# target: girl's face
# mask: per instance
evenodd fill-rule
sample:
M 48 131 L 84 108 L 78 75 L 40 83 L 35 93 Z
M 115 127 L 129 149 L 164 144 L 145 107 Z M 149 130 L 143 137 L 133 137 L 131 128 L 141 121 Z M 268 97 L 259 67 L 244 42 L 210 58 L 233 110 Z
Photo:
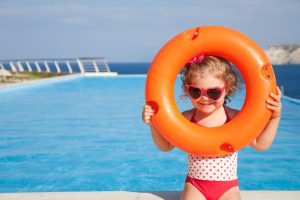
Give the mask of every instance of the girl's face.
M 202 95 L 200 98 L 196 99 L 196 100 L 190 97 L 192 103 L 198 111 L 202 113 L 207 115 L 212 113 L 222 106 L 223 106 L 226 94 L 226 90 L 224 90 L 219 98 L 216 100 L 209 98 L 205 95 Z M 205 73 L 205 74 L 193 76 L 191 80 L 191 85 L 195 86 L 199 88 L 205 89 L 219 87 L 217 88 L 222 88 L 225 86 L 225 82 L 212 76 L 208 73 Z

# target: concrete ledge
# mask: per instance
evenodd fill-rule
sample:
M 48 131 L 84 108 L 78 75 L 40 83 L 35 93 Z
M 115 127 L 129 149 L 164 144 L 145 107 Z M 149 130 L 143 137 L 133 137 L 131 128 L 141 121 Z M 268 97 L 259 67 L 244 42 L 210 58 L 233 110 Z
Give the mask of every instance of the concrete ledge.
M 84 76 L 91 77 L 101 77 L 112 76 L 116 76 L 119 74 L 116 72 L 99 72 L 97 73 L 93 72 L 91 73 L 87 72 L 83 74 Z
M 0 193 L 0 200 L 176 200 L 180 198 L 181 191 L 175 191 L 167 192 L 169 191 L 161 192 L 138 192 L 116 191 L 109 191 L 105 192 L 47 192 L 25 193 Z M 300 191 L 242 191 L 241 194 L 243 200 L 300 200 Z
M 0 84 L 0 91 L 2 91 L 12 89 L 25 87 L 46 84 L 59 82 L 66 81 L 82 77 L 82 75 L 80 74 L 74 74 L 70 75 L 66 75 L 51 77 L 47 78 L 43 78 L 34 80 L 30 80 L 21 82 L 11 83 Z

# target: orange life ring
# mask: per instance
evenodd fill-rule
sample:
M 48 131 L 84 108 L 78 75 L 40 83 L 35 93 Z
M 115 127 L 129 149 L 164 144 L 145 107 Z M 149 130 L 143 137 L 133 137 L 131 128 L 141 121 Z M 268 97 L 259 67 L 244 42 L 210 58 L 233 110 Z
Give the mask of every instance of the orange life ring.
M 252 142 L 261 132 L 264 128 L 269 120 L 272 112 L 266 108 L 266 101 L 271 91 L 276 92 L 276 79 L 270 62 L 264 52 L 256 43 L 246 36 L 238 32 L 228 28 L 216 26 L 204 26 L 190 29 L 179 34 L 173 38 L 162 47 L 154 59 L 148 72 L 145 90 L 146 102 L 152 106 L 156 111 L 151 120 L 156 129 L 172 144 L 182 150 L 192 154 L 207 156 L 219 156 L 226 155 L 241 149 Z M 174 97 L 174 88 L 176 78 L 182 68 L 188 60 L 200 54 L 201 53 L 222 57 L 230 61 L 240 70 L 246 85 L 246 96 L 244 104 L 238 115 L 228 123 L 222 126 L 218 127 L 209 128 L 197 126 L 186 119 L 180 112 L 176 105 Z

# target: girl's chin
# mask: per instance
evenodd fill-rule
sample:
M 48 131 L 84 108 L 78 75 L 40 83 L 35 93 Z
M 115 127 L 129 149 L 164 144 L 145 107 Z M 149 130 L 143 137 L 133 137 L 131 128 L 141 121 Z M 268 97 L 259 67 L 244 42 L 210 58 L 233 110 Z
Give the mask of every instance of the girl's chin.
M 215 106 L 214 106 L 210 104 L 204 104 L 206 105 L 202 104 L 201 105 L 197 105 L 197 110 L 203 113 L 204 113 L 208 114 L 213 112 L 214 110 L 215 112 Z

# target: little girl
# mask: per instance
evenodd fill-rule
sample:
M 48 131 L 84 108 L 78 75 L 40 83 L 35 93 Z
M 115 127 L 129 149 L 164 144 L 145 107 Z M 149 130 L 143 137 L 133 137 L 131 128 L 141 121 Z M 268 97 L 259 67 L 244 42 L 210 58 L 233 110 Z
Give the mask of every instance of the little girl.
M 237 115 L 239 111 L 231 108 L 226 105 L 229 98 L 233 96 L 238 86 L 237 76 L 227 61 L 219 57 L 199 55 L 187 63 L 181 75 L 182 79 L 182 86 L 185 96 L 189 97 L 194 107 L 190 110 L 184 111 L 183 116 L 199 126 L 212 127 L 220 126 L 230 121 Z M 185 200 L 206 199 L 228 199 L 232 200 L 241 198 L 238 185 L 237 170 L 237 152 L 230 155 L 217 157 L 205 157 L 188 154 L 188 172 L 182 194 L 181 199 Z M 255 149 L 262 151 L 268 149 L 272 143 L 277 131 L 281 115 L 281 92 L 277 86 L 277 94 L 270 93 L 270 97 L 266 101 L 266 107 L 273 111 L 270 120 L 260 135 L 249 145 Z M 172 150 L 174 146 L 164 139 L 151 123 L 151 118 L 155 112 L 149 105 L 145 105 L 142 116 L 144 122 L 150 126 L 154 142 L 159 149 L 166 152 Z

